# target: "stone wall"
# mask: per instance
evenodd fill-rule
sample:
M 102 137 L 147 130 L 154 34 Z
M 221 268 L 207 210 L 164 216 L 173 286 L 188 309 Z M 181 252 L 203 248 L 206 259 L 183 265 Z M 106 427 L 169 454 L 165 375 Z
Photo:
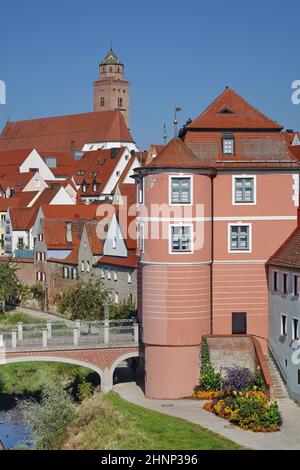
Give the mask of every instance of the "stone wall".
M 212 364 L 217 371 L 221 371 L 228 367 L 235 366 L 246 367 L 254 372 L 257 366 L 256 354 L 253 343 L 250 337 L 236 335 L 238 336 L 214 336 L 208 336 L 207 339 Z

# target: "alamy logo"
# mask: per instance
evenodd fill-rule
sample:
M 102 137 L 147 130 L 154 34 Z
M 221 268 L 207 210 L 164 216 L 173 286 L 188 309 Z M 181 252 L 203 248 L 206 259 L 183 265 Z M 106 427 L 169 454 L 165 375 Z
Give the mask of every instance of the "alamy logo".
M 296 80 L 292 82 L 291 88 L 295 90 L 292 94 L 291 99 L 292 103 L 296 105 L 299 105 L 300 103 L 300 80 Z
M 0 105 L 3 104 L 3 105 L 6 104 L 6 85 L 4 81 L 0 80 Z

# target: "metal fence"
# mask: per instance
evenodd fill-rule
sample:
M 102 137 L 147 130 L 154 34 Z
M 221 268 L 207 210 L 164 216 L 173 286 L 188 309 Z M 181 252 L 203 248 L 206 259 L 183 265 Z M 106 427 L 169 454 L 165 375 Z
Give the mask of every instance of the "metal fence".
M 132 320 L 78 321 L 58 321 L 52 322 L 24 324 L 19 322 L 17 325 L 0 325 L 0 345 L 5 344 L 6 351 L 28 351 L 42 349 L 67 349 L 87 347 L 99 348 L 120 346 L 137 344 L 139 339 L 138 334 L 139 328 L 137 323 Z

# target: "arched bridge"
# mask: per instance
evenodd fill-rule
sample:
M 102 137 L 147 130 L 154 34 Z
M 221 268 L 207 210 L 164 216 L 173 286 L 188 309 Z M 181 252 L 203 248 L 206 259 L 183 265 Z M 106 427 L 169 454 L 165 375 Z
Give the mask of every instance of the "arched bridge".
M 79 321 L 66 321 L 39 323 L 10 325 L 0 326 L 0 364 L 16 363 L 34 361 L 60 362 L 69 363 L 90 368 L 99 374 L 101 381 L 101 390 L 106 392 L 112 389 L 114 371 L 123 360 L 139 356 L 139 325 L 131 320 Z

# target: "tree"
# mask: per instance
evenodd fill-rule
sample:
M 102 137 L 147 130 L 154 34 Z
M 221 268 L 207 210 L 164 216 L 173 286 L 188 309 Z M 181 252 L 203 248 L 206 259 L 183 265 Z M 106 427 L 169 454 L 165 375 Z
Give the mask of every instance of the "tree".
M 86 320 L 102 319 L 104 312 L 104 303 L 110 303 L 111 293 L 109 289 L 104 288 L 102 281 L 97 281 L 95 284 L 89 283 L 79 282 L 73 287 L 66 289 L 63 293 L 56 297 L 55 301 L 58 307 L 59 313 L 71 319 L 88 319 Z
M 5 310 L 5 306 L 8 301 L 18 298 L 20 283 L 17 276 L 17 268 L 9 260 L 0 263 L 0 308 L 3 312 Z

